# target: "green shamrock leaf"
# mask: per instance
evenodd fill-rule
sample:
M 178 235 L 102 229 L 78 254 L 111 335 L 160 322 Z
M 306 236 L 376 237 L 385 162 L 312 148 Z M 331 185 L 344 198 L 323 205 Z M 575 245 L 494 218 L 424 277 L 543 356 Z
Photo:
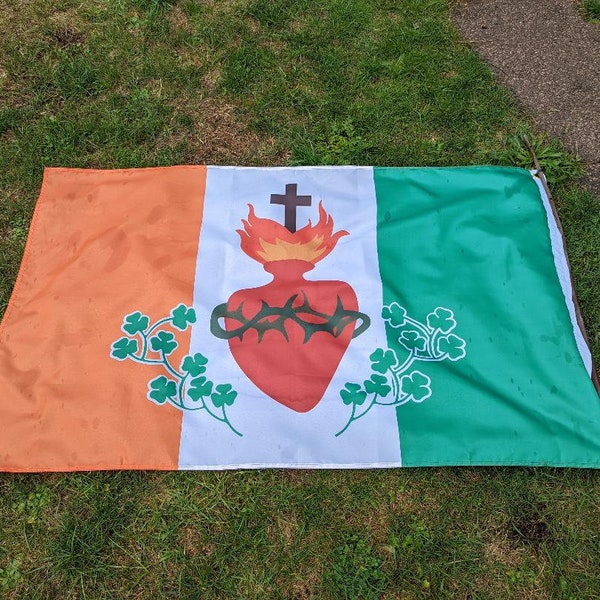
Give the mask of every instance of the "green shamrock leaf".
M 389 393 L 391 391 L 391 387 L 387 383 L 387 378 L 382 375 L 372 374 L 370 379 L 364 382 L 364 386 L 367 393 L 372 394 L 376 394 L 382 397 L 386 397 Z
M 178 346 L 173 333 L 164 331 L 159 331 L 156 336 L 153 336 L 150 340 L 151 346 L 154 351 L 162 351 L 166 355 L 172 353 Z
M 188 373 L 193 377 L 200 375 L 206 371 L 206 365 L 208 361 L 206 357 L 199 353 L 192 355 L 194 356 L 189 355 L 185 357 L 181 365 L 181 370 Z
M 439 307 L 427 316 L 427 322 L 430 328 L 434 329 L 438 329 L 443 333 L 448 333 L 455 328 L 456 324 L 454 317 L 454 313 L 448 309 Z
M 456 361 L 462 358 L 466 355 L 466 349 L 465 351 L 466 342 L 458 336 L 451 334 L 451 335 L 439 338 L 437 345 L 438 352 L 443 354 L 452 361 Z
M 399 342 L 406 348 L 411 351 L 415 350 L 419 350 L 424 351 L 426 344 L 426 340 L 418 331 L 414 330 L 409 330 L 407 331 L 403 331 L 398 339 Z
M 390 326 L 396 328 L 400 327 L 404 325 L 407 314 L 406 310 L 397 303 L 395 301 L 389 305 L 383 307 L 382 312 L 382 318 L 389 323 Z
M 229 406 L 233 405 L 234 401 L 237 396 L 237 392 L 233 390 L 231 384 L 220 384 L 215 387 L 216 391 L 211 394 L 211 399 L 215 407 L 218 408 L 222 407 L 225 404 Z
M 165 403 L 169 399 L 174 397 L 177 392 L 176 382 L 168 379 L 164 376 L 160 376 L 148 382 L 148 399 L 160 405 Z
M 196 313 L 194 308 L 181 304 L 176 308 L 171 311 L 172 322 L 173 326 L 178 329 L 182 331 L 187 330 L 188 324 L 192 324 L 196 322 Z
M 209 396 L 212 392 L 213 382 L 209 380 L 208 381 L 206 377 L 202 376 L 191 380 L 189 391 L 188 389 L 188 394 L 194 401 L 198 401 L 203 397 Z
M 367 393 L 360 388 L 362 387 L 358 384 L 348 382 L 345 384 L 345 388 L 340 391 L 340 395 L 344 403 L 344 404 L 348 405 L 352 404 L 357 405 L 362 405 L 366 399 Z
M 145 315 L 138 311 L 125 316 L 122 327 L 122 330 L 132 336 L 138 333 L 142 333 L 148 328 L 150 321 L 149 317 Z
M 380 373 L 384 373 L 397 364 L 396 354 L 391 350 L 384 351 L 384 350 L 378 347 L 370 356 L 372 369 Z
M 111 351 L 111 356 L 116 359 L 122 361 L 135 354 L 138 350 L 138 344 L 137 340 L 124 337 L 117 341 L 112 344 Z
M 429 377 L 418 371 L 415 371 L 408 375 L 401 378 L 401 388 L 404 393 L 412 398 L 416 402 L 421 402 L 428 398 L 431 396 L 430 381 Z

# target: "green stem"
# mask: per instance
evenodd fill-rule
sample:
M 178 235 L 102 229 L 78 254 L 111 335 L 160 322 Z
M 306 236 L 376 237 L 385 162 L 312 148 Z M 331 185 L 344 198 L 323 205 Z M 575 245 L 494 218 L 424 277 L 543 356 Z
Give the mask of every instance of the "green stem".
M 162 360 L 156 359 L 149 359 L 141 357 L 139 357 L 135 355 L 130 355 L 130 358 L 136 362 L 140 364 L 148 364 L 152 365 L 157 364 L 164 364 Z
M 354 420 L 357 420 L 365 416 L 373 407 L 377 402 L 378 393 L 375 393 L 375 394 L 368 408 L 362 413 L 357 416 L 356 416 Z
M 141 337 L 142 335 L 143 342 L 141 358 L 144 359 L 146 358 L 148 349 L 148 337 L 145 333 L 141 332 L 140 333 Z
M 244 436 L 239 431 L 235 429 L 229 421 L 225 413 L 225 410 L 223 406 L 223 418 L 211 411 L 211 410 L 208 406 L 208 402 L 204 402 L 204 407 L 210 416 L 211 416 L 215 419 L 223 423 L 227 424 L 234 433 L 242 438 Z
M 391 369 L 390 369 L 392 384 L 392 388 L 393 394 L 395 399 L 394 402 L 397 402 L 399 398 L 400 392 L 400 383 L 398 379 L 397 378 L 397 374 Z
M 395 374 L 400 374 L 404 372 L 409 368 L 416 358 L 414 350 L 410 350 L 408 357 L 405 360 L 400 366 L 396 367 L 390 367 L 390 371 Z
M 428 327 L 417 321 L 407 316 L 405 320 L 409 323 L 416 327 L 418 329 L 423 333 L 425 334 L 426 338 L 429 338 L 431 331 Z
M 348 428 L 352 422 L 353 422 L 356 409 L 356 405 L 353 403 L 352 407 L 352 411 L 349 419 L 346 424 L 340 431 L 335 434 L 335 437 L 337 437 L 344 433 Z
M 166 317 L 158 321 L 145 332 L 142 334 L 148 337 L 159 327 L 164 324 L 168 323 L 172 321 L 172 317 Z
M 225 405 L 224 404 L 223 409 L 224 422 L 229 426 L 233 433 L 234 433 L 240 437 L 243 437 L 243 434 L 241 433 L 232 425 L 227 416 L 226 413 Z
M 183 377 L 185 377 L 172 367 L 165 354 L 164 350 L 161 350 L 162 361 L 158 362 L 162 362 L 170 373 L 179 379 Z
M 185 373 L 187 374 L 182 378 L 180 380 L 178 388 L 178 394 L 179 402 L 178 406 L 183 410 L 188 408 L 185 405 L 185 398 L 184 391 L 185 382 L 189 375 L 189 373 Z
M 438 356 L 437 356 L 435 351 L 434 342 L 436 335 L 439 335 L 440 331 L 439 329 L 434 329 L 431 335 L 428 340 L 428 347 L 429 355 L 436 359 L 440 357 Z

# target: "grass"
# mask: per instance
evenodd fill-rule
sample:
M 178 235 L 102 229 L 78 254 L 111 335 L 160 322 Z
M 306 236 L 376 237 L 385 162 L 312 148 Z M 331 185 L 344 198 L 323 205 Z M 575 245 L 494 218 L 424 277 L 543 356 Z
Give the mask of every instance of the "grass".
M 600 0 L 582 0 L 581 4 L 580 9 L 584 17 L 591 22 L 600 23 Z
M 578 187 L 581 165 L 554 141 L 539 134 L 452 26 L 443 0 L 336 0 L 308 1 L 227 0 L 219 2 L 145 0 L 33 1 L 5 4 L 0 14 L 0 315 L 6 306 L 15 279 L 44 165 L 95 167 L 130 167 L 181 163 L 445 165 L 487 163 L 530 165 L 517 138 L 527 132 L 548 171 L 567 237 L 576 286 L 596 359 L 600 356 L 600 226 L 598 201 Z M 600 537 L 598 473 L 584 470 L 470 468 L 339 472 L 273 471 L 202 473 L 99 473 L 0 476 L 0 593 L 7 598 L 368 598 L 539 598 L 580 599 L 600 596 Z

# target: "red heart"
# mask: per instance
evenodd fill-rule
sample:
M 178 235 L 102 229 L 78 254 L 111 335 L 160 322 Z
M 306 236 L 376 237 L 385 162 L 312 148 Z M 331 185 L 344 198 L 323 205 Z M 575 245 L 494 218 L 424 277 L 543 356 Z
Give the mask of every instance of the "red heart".
M 262 318 L 262 324 L 279 320 L 280 329 L 268 328 L 260 333 L 262 327 L 246 329 L 240 337 L 230 337 L 229 344 L 232 355 L 246 376 L 263 392 L 278 402 L 298 412 L 307 412 L 316 406 L 322 398 L 354 334 L 356 320 L 348 319 L 334 331 L 318 331 L 310 333 L 307 340 L 307 329 L 293 319 L 274 316 Z M 264 268 L 274 276 L 273 281 L 261 287 L 239 290 L 228 299 L 225 330 L 231 333 L 240 328 L 241 322 L 231 315 L 239 309 L 245 322 L 254 318 L 266 305 L 282 309 L 293 298 L 291 306 L 305 323 L 323 325 L 341 307 L 347 311 L 358 311 L 358 304 L 355 292 L 346 282 L 332 280 L 316 281 L 305 280 L 303 274 L 314 267 L 312 263 L 301 260 L 279 260 L 265 263 Z M 309 305 L 311 310 L 304 313 L 297 309 Z

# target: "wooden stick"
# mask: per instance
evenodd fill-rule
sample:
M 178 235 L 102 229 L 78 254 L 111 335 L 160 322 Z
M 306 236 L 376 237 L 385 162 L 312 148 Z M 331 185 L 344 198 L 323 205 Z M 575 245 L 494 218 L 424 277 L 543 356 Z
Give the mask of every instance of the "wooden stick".
M 564 232 L 555 204 L 549 189 L 546 177 L 542 169 L 534 149 L 526 135 L 523 135 L 523 140 L 528 149 L 531 154 L 536 173 L 542 184 L 547 195 L 553 214 L 556 223 L 561 236 L 563 247 L 563 251 L 569 267 L 568 271 L 570 277 L 572 293 L 572 298 L 575 309 L 576 319 L 584 339 L 591 354 L 591 347 L 582 316 L 578 300 L 575 293 L 575 289 L 569 261 Z M 592 358 L 591 379 L 599 395 L 600 395 L 600 383 L 594 362 L 593 355 Z

